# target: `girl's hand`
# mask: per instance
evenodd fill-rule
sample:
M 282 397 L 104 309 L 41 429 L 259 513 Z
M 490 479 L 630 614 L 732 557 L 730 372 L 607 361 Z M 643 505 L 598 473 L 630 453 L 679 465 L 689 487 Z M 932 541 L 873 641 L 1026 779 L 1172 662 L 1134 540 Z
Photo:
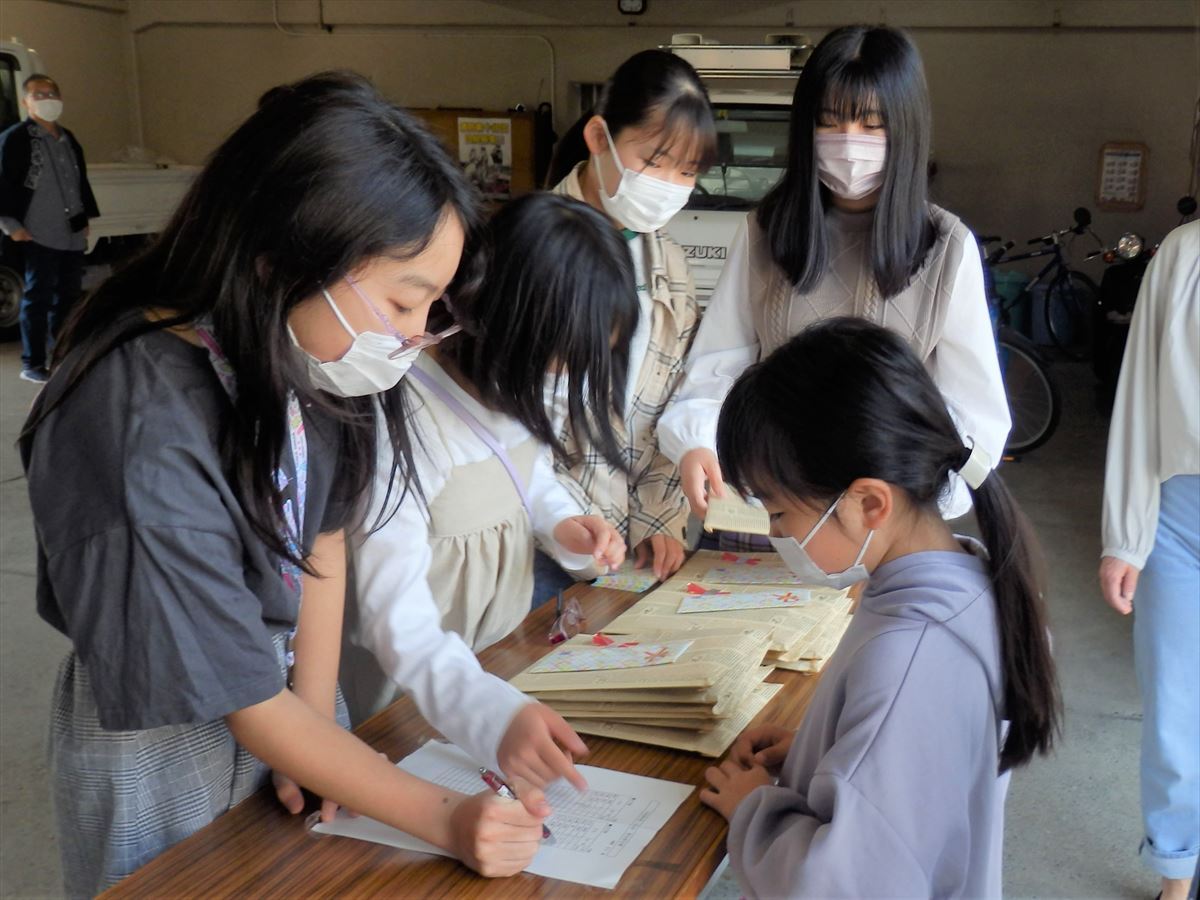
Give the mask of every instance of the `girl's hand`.
M 709 767 L 704 775 L 710 787 L 700 789 L 700 800 L 717 811 L 727 820 L 731 820 L 738 805 L 751 792 L 758 787 L 770 784 L 772 780 L 765 768 L 757 765 L 745 768 L 737 764 L 731 759 L 727 759 L 718 767 Z
M 539 788 L 544 787 L 562 776 L 580 792 L 587 790 L 587 782 L 573 765 L 573 759 L 585 756 L 589 750 L 582 740 L 560 715 L 545 705 L 536 702 L 527 704 L 514 716 L 501 741 L 497 753 L 498 762 L 506 779 L 522 779 Z M 538 805 L 526 794 L 517 792 L 530 814 L 548 814 L 549 809 Z
M 300 814 L 304 807 L 304 799 L 299 785 L 285 775 L 278 771 L 272 771 L 272 781 L 277 797 L 282 806 L 292 815 Z M 324 814 L 324 803 L 322 810 Z
M 706 485 L 715 497 L 721 498 L 725 497 L 725 486 L 718 461 L 714 452 L 706 448 L 695 448 L 685 453 L 680 462 L 681 486 L 689 502 L 693 515 L 702 522 L 708 510 Z
M 663 581 L 675 573 L 683 564 L 685 551 L 682 543 L 673 537 L 659 533 L 644 540 L 635 547 L 635 569 L 641 569 L 649 562 L 653 563 L 653 573 L 658 581 Z
M 1116 557 L 1106 556 L 1101 559 L 1099 578 L 1102 593 L 1105 600 L 1114 610 L 1123 615 L 1127 615 L 1132 612 L 1134 596 L 1140 573 L 1139 569 Z
M 278 771 L 272 771 L 272 780 L 278 800 L 291 815 L 297 815 L 303 811 L 305 804 L 301 789 L 297 783 Z M 320 822 L 327 822 L 333 821 L 339 807 L 337 803 L 331 800 L 322 800 L 320 812 Z
M 728 758 L 744 768 L 758 765 L 770 770 L 775 770 L 782 765 L 791 747 L 795 735 L 794 731 L 771 725 L 762 725 L 744 731 L 735 741 Z
M 624 561 L 626 547 L 623 539 L 617 530 L 599 516 L 575 516 L 560 521 L 554 529 L 553 537 L 562 547 L 572 553 L 592 555 L 598 563 L 610 570 L 615 569 Z
M 529 865 L 541 844 L 543 816 L 535 816 L 520 802 L 504 800 L 488 790 L 460 799 L 450 814 L 451 851 L 466 865 L 486 877 L 501 877 L 516 874 Z M 524 794 L 545 806 L 545 798 L 541 791 L 527 786 Z

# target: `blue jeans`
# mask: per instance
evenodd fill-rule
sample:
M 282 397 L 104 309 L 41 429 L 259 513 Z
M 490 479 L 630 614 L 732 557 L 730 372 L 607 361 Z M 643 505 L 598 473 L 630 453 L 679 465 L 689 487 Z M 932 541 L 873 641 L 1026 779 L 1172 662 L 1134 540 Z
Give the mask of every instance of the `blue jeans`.
M 1189 878 L 1196 869 L 1200 843 L 1200 475 L 1179 475 L 1170 479 L 1161 486 L 1160 513 L 1154 548 L 1139 579 L 1134 600 L 1134 653 L 1143 706 L 1141 761 L 1141 797 L 1146 836 L 1139 852 L 1147 866 L 1163 877 L 1175 879 Z
M 44 366 L 65 321 L 81 293 L 84 253 L 80 251 L 60 251 L 29 241 L 21 244 L 25 265 L 25 288 L 19 310 L 19 321 L 22 344 L 22 363 L 24 369 L 36 369 Z
M 575 583 L 575 579 L 558 565 L 557 561 L 539 549 L 534 552 L 534 585 L 531 608 L 535 609 L 555 597 L 560 590 L 565 590 Z

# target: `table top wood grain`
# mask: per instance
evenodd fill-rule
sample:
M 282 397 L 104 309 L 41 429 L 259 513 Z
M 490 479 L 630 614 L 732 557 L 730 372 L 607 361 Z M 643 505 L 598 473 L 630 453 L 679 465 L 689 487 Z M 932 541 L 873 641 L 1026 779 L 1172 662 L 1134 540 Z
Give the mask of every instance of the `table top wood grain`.
M 311 833 L 304 825 L 305 815 L 288 816 L 267 787 L 101 895 L 106 898 L 225 897 L 339 897 L 354 896 L 499 898 L 654 897 L 693 897 L 703 888 L 725 853 L 726 822 L 691 794 L 611 891 L 523 873 L 506 879 L 485 879 L 455 861 L 345 838 Z M 585 735 L 590 751 L 586 764 L 694 785 L 702 783 L 704 770 L 715 762 L 698 754 Z M 401 699 L 355 729 L 359 737 L 395 761 L 412 752 L 425 740 L 438 735 L 408 699 Z M 553 620 L 553 603 L 532 611 L 515 633 L 479 654 L 485 669 L 509 679 L 550 650 L 547 635 Z M 767 679 L 785 686 L 754 721 L 797 728 L 819 677 L 778 670 Z M 577 584 L 570 592 L 583 606 L 587 631 L 597 631 L 638 600 L 638 595 Z

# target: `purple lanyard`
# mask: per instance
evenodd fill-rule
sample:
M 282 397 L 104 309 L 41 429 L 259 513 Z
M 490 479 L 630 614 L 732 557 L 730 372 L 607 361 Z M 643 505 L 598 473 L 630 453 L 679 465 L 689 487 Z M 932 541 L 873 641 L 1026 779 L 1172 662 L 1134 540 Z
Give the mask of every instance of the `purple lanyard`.
M 492 451 L 507 471 L 520 498 L 527 515 L 532 519 L 531 503 L 525 486 L 506 450 L 483 424 L 463 406 L 461 402 L 440 385 L 434 378 L 414 365 L 408 373 L 432 392 L 473 431 L 476 436 Z

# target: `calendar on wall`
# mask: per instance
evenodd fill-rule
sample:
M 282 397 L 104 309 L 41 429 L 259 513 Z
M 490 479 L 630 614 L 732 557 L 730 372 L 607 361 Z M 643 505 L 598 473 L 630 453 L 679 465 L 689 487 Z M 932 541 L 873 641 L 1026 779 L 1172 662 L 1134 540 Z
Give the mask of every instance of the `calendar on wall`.
M 1100 156 L 1100 166 L 1097 205 L 1101 210 L 1122 211 L 1140 210 L 1144 206 L 1148 153 L 1148 148 L 1145 144 L 1133 142 L 1112 142 L 1102 145 Z

